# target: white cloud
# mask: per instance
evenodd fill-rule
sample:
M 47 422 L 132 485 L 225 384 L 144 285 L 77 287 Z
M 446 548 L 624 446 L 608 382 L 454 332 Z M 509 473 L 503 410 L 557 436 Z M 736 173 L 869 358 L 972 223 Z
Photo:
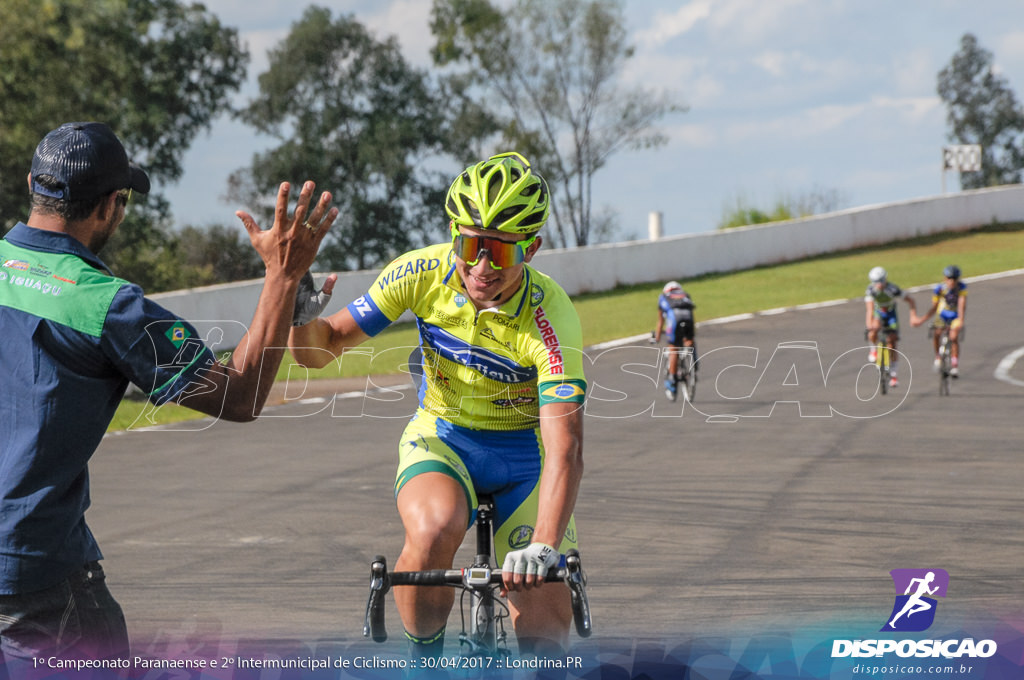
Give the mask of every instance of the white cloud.
M 653 47 L 658 47 L 670 41 L 693 31 L 702 23 L 706 23 L 711 34 L 718 38 L 724 37 L 744 43 L 758 42 L 769 36 L 784 32 L 788 25 L 793 25 L 794 11 L 800 10 L 805 21 L 804 10 L 808 5 L 813 6 L 812 0 L 692 0 L 671 13 L 656 12 L 649 27 L 638 31 L 635 35 L 638 43 Z
M 938 96 L 923 97 L 895 97 L 877 96 L 872 98 L 870 104 L 872 108 L 887 115 L 895 112 L 905 123 L 916 124 L 930 117 L 942 109 L 942 102 Z
M 1024 89 L 1024 30 L 1015 30 L 1000 36 L 996 39 L 993 49 L 994 59 L 994 68 L 1008 80 L 1010 87 L 1017 91 Z
M 842 126 L 863 113 L 867 108 L 863 103 L 852 105 L 825 105 L 798 111 L 791 115 L 773 118 L 762 118 L 754 117 L 736 122 L 729 122 L 723 137 L 730 144 L 742 143 L 746 141 L 772 139 L 779 141 L 802 139 L 818 136 Z
M 708 18 L 711 11 L 711 0 L 695 0 L 684 5 L 673 13 L 658 12 L 655 16 L 651 27 L 637 32 L 636 38 L 639 43 L 657 47 L 671 40 L 692 30 L 701 21 Z
M 683 124 L 665 128 L 664 131 L 671 141 L 670 144 L 693 148 L 711 148 L 719 143 L 718 134 L 713 126 L 698 124 Z
M 780 77 L 784 75 L 786 71 L 786 64 L 789 58 L 787 54 L 773 50 L 756 55 L 753 60 L 754 64 L 771 75 L 776 77 Z
M 419 0 L 396 0 L 384 4 L 383 11 L 360 18 L 381 40 L 394 35 L 398 41 L 404 55 L 415 67 L 424 68 L 431 65 L 430 50 L 433 46 L 433 36 L 430 30 L 430 3 Z
M 892 78 L 900 93 L 909 94 L 909 93 L 934 92 L 936 87 L 937 74 L 941 68 L 935 61 L 930 50 L 926 48 L 920 48 L 907 52 L 901 52 L 895 55 L 892 61 Z
M 678 103 L 693 107 L 708 107 L 724 92 L 724 86 L 709 70 L 708 60 L 704 57 L 695 58 L 657 53 L 638 53 L 627 62 L 622 74 L 622 82 L 628 86 L 654 90 L 669 93 Z
M 757 44 L 772 36 L 785 35 L 792 32 L 792 27 L 799 25 L 802 33 L 813 29 L 812 20 L 809 10 L 818 6 L 811 0 L 718 0 L 707 18 L 713 33 L 727 37 L 735 44 Z

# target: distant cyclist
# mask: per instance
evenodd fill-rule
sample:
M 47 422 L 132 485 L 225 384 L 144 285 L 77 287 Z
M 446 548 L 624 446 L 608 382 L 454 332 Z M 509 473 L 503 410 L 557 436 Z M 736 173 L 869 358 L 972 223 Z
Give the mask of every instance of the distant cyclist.
M 669 353 L 669 362 L 665 383 L 666 393 L 671 399 L 675 399 L 676 393 L 675 375 L 681 348 L 689 347 L 694 354 L 694 364 L 696 368 L 695 325 L 693 312 L 695 305 L 691 297 L 677 281 L 670 281 L 664 286 L 658 301 L 658 318 L 653 337 L 653 342 L 659 342 L 664 331 L 668 345 L 672 349 Z
M 928 311 L 920 317 L 912 317 L 911 323 L 915 328 L 934 316 L 933 325 L 933 346 L 935 354 L 934 367 L 937 371 L 941 363 L 939 355 L 940 334 L 938 330 L 945 326 L 949 326 L 950 356 L 950 375 L 955 376 L 959 375 L 959 340 L 964 328 L 966 305 L 967 285 L 960 280 L 961 270 L 957 265 L 949 265 L 943 270 L 944 281 L 936 285 L 933 291 L 932 303 Z
M 899 322 L 897 312 L 897 302 L 901 298 L 906 300 L 911 310 L 911 317 L 913 321 L 916 308 L 914 300 L 899 287 L 887 279 L 887 270 L 877 265 L 868 272 L 869 282 L 865 295 L 867 337 L 871 345 L 868 361 L 874 363 L 877 359 L 877 348 L 878 337 L 883 327 L 891 330 L 887 343 L 891 353 L 889 387 L 898 386 L 896 348 L 898 340 Z

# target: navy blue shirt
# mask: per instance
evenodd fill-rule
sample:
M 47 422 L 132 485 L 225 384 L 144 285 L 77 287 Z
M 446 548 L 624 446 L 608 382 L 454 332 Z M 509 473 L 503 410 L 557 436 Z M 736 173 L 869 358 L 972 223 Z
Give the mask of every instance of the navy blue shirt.
M 106 266 L 80 242 L 65 234 L 40 230 L 18 223 L 0 243 L 0 520 L 0 594 L 25 593 L 53 586 L 82 564 L 103 557 L 83 517 L 90 503 L 88 461 L 97 448 L 130 382 L 135 383 L 158 405 L 174 399 L 187 387 L 206 384 L 201 373 L 215 361 L 213 353 L 198 340 L 194 327 L 145 297 L 140 287 L 114 277 Z

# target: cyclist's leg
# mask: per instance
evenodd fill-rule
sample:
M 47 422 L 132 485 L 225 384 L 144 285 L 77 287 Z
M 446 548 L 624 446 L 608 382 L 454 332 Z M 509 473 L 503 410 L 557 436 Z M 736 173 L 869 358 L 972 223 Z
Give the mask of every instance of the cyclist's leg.
M 510 592 L 508 598 L 513 626 L 516 632 L 520 653 L 541 656 L 561 656 L 569 649 L 569 631 L 572 618 L 572 612 L 569 588 L 560 583 L 551 583 L 539 588 L 526 591 Z
M 871 321 L 867 329 L 867 340 L 870 346 L 869 350 L 868 361 L 874 363 L 877 359 L 877 352 L 878 338 L 881 327 L 881 320 L 876 309 L 872 316 Z
M 568 648 L 572 611 L 569 589 L 560 583 L 550 583 L 533 590 L 510 592 L 508 598 L 512 620 L 521 652 L 540 655 L 564 653 Z M 524 487 L 520 487 L 507 494 L 495 498 L 499 513 L 496 518 L 495 547 L 498 564 L 503 564 L 505 554 L 511 550 L 522 548 L 529 544 L 537 517 L 539 494 L 539 479 L 529 488 L 529 494 L 519 502 L 513 513 L 508 515 L 507 506 L 509 501 L 517 502 L 517 496 L 521 497 Z M 564 555 L 569 549 L 577 547 L 575 521 L 572 517 L 558 550 Z
M 666 375 L 669 380 L 673 379 L 677 369 L 679 357 L 678 347 L 677 343 L 679 339 L 675 337 L 675 329 L 669 329 L 666 334 L 666 351 L 668 355 L 668 363 Z
M 690 349 L 692 360 L 691 364 L 696 372 L 698 366 L 695 341 L 695 325 L 692 319 L 681 325 L 680 333 L 682 340 L 681 345 Z
M 897 369 L 898 355 L 896 351 L 899 338 L 899 321 L 895 309 L 889 314 L 884 321 L 889 331 L 887 338 L 887 345 L 889 349 L 889 366 L 890 374 L 894 383 L 897 373 Z
M 396 482 L 396 501 L 405 532 L 405 542 L 395 566 L 396 570 L 448 569 L 452 567 L 454 557 L 464 538 L 476 499 L 463 464 L 456 453 L 437 436 L 435 419 L 420 413 L 407 426 L 400 444 L 400 461 Z M 395 587 L 395 602 L 410 640 L 419 652 L 440 655 L 444 630 L 454 599 L 454 590 L 449 588 Z
M 958 362 L 959 354 L 959 340 L 962 323 L 960 319 L 956 317 L 950 324 L 949 336 L 951 357 Z

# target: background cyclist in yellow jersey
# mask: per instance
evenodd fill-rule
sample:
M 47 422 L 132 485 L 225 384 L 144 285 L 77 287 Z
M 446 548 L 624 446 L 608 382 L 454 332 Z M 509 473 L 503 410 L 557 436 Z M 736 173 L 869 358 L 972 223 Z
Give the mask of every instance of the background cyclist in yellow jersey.
M 899 323 L 897 311 L 897 303 L 900 298 L 905 299 L 911 310 L 912 319 L 916 309 L 915 303 L 912 297 L 887 279 L 887 270 L 877 265 L 869 271 L 869 284 L 865 293 L 867 339 L 871 345 L 869 352 L 868 361 L 872 363 L 876 361 L 878 336 L 884 325 L 892 331 L 888 338 L 888 346 L 892 351 L 890 357 L 890 374 L 889 387 L 896 387 L 898 383 L 897 373 L 898 355 L 895 350 L 899 339 Z
M 950 355 L 950 375 L 959 376 L 960 337 L 963 331 L 966 313 L 966 305 L 967 285 L 960 280 L 961 270 L 957 265 L 949 265 L 943 270 L 944 281 L 934 286 L 931 306 L 920 318 L 912 315 L 911 324 L 917 328 L 934 315 L 932 338 L 935 355 L 934 367 L 937 371 L 940 365 L 939 350 L 940 334 L 937 330 L 943 326 L 949 325 Z
M 567 648 L 571 613 L 569 593 L 563 584 L 543 585 L 537 575 L 558 564 L 566 550 L 577 545 L 573 510 L 582 474 L 582 403 L 585 392 L 579 319 L 567 295 L 553 280 L 527 265 L 542 243 L 538 232 L 548 216 L 550 198 L 546 181 L 517 153 L 501 154 L 467 168 L 451 184 L 446 201 L 453 241 L 406 253 L 387 266 L 367 293 L 328 318 L 315 318 L 333 287 L 333 274 L 319 294 L 307 283 L 289 342 L 298 362 L 315 367 L 376 334 L 408 309 L 415 314 L 420 333 L 422 377 L 419 387 L 419 408 L 400 439 L 396 502 L 405 530 L 405 541 L 396 570 L 449 568 L 472 520 L 478 493 L 492 494 L 495 504 L 495 549 L 502 568 L 521 653 L 559 653 Z M 453 589 L 396 587 L 395 598 L 414 655 L 438 655 L 442 653 L 445 627 L 454 598 Z

